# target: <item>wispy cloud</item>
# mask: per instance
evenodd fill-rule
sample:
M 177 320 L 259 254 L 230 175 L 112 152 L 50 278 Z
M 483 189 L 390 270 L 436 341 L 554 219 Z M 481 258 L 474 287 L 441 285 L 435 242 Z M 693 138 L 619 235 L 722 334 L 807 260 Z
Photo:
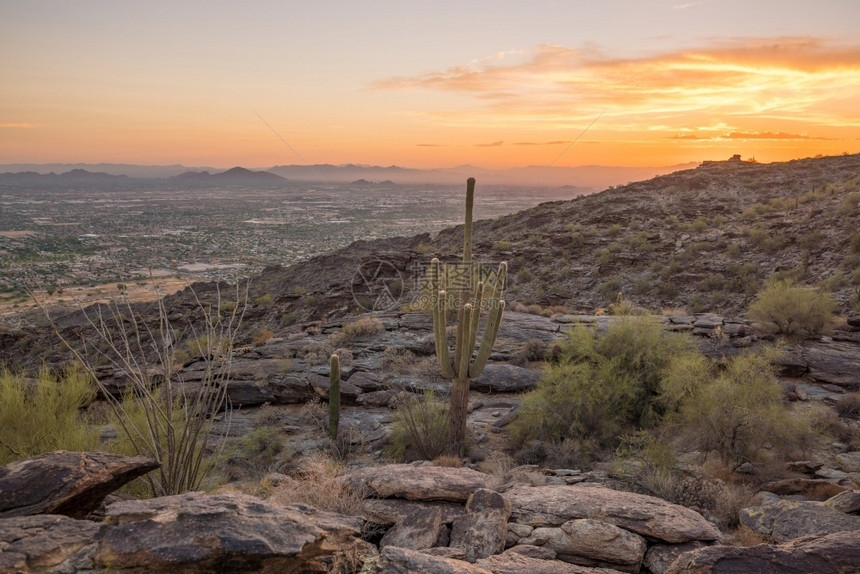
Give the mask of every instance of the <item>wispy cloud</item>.
M 5 123 L 0 123 L 0 128 L 15 129 L 27 129 L 35 127 L 32 123 L 18 122 L 7 122 Z
M 499 147 L 504 145 L 504 141 L 494 141 L 496 142 L 488 143 L 483 143 L 473 144 L 477 147 Z
M 441 144 L 423 143 L 419 143 L 415 145 L 418 147 L 448 147 L 447 144 Z
M 559 145 L 571 143 L 568 141 L 557 140 L 559 141 L 539 142 L 516 142 L 511 145 L 524 146 L 536 146 L 555 145 Z
M 672 7 L 675 10 L 683 10 L 700 5 L 706 4 L 711 2 L 711 0 L 699 0 L 701 1 L 681 4 L 677 4 Z
M 762 132 L 745 132 L 736 131 L 723 134 L 711 135 L 681 134 L 672 136 L 668 139 L 685 140 L 708 140 L 712 141 L 719 140 L 748 140 L 752 139 L 765 140 L 831 140 L 836 138 L 831 138 L 781 132 L 772 132 L 768 131 Z
M 371 86 L 379 90 L 429 90 L 451 92 L 474 97 L 472 105 L 415 111 L 452 124 L 497 127 L 531 126 L 569 129 L 591 119 L 597 111 L 607 110 L 600 128 L 620 131 L 646 130 L 655 125 L 664 126 L 667 131 L 677 131 L 695 115 L 697 121 L 714 121 L 731 116 L 735 125 L 750 129 L 737 119 L 777 120 L 809 125 L 860 127 L 860 45 L 838 44 L 826 38 L 782 37 L 774 38 L 740 38 L 716 40 L 699 47 L 636 58 L 611 57 L 595 45 L 576 48 L 545 44 L 526 54 L 507 54 L 434 72 L 382 79 Z

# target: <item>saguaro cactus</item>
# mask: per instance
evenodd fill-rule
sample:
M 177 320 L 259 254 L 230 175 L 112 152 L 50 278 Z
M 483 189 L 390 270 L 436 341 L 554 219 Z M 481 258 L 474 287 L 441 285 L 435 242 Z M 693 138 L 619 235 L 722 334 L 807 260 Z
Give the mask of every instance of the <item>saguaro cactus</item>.
M 472 265 L 471 257 L 472 235 L 472 218 L 475 183 L 474 177 L 467 181 L 466 208 L 462 268 L 459 273 L 460 285 L 455 286 L 453 296 L 449 296 L 441 284 L 442 272 L 440 262 L 436 257 L 432 260 L 429 274 L 430 291 L 433 295 L 432 308 L 436 352 L 440 367 L 445 377 L 452 380 L 451 404 L 449 409 L 451 450 L 457 456 L 463 456 L 465 448 L 466 423 L 470 379 L 479 376 L 487 363 L 498 334 L 505 304 L 502 298 L 508 265 L 502 261 L 495 276 L 486 284 L 481 279 L 479 269 Z M 447 340 L 447 314 L 452 308 L 457 310 L 457 322 L 454 352 L 452 357 Z M 480 345 L 475 353 L 482 312 L 484 308 L 488 310 Z
M 328 431 L 331 438 L 334 439 L 338 436 L 340 409 L 340 363 L 338 355 L 334 354 L 330 358 L 330 375 L 329 398 L 329 408 Z

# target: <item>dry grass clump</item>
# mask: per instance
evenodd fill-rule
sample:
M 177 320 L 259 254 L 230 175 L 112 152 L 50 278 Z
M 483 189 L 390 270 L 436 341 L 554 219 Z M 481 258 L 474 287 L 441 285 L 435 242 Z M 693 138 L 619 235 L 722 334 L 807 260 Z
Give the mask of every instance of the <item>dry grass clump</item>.
M 381 359 L 383 367 L 389 372 L 402 373 L 409 371 L 415 362 L 415 354 L 403 347 L 389 346 L 384 349 Z
M 330 335 L 328 338 L 329 343 L 334 346 L 346 345 L 353 342 L 362 337 L 373 335 L 383 332 L 385 328 L 381 320 L 372 316 L 362 316 L 356 321 L 345 323 L 339 331 Z
M 302 348 L 300 352 L 305 361 L 309 365 L 318 365 L 327 364 L 329 361 L 334 349 L 329 343 L 312 342 Z
M 386 450 L 388 456 L 396 460 L 402 460 L 412 457 L 417 457 L 424 460 L 433 460 L 448 452 L 449 446 L 449 402 L 438 399 L 432 391 L 425 391 L 421 396 L 405 393 L 396 400 L 395 420 Z
M 351 516 L 361 516 L 365 493 L 352 487 L 344 477 L 347 471 L 341 463 L 324 455 L 320 454 L 310 456 L 303 460 L 299 468 L 286 480 L 281 481 L 271 489 L 270 500 L 280 503 L 303 503 L 325 511 Z

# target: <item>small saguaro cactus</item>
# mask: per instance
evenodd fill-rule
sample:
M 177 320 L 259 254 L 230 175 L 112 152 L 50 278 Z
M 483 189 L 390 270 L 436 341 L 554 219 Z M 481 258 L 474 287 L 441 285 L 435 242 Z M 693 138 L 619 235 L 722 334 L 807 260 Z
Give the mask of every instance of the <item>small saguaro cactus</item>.
M 337 353 L 330 356 L 330 375 L 329 398 L 329 411 L 328 428 L 329 436 L 333 439 L 337 437 L 339 428 L 340 406 L 340 362 Z
M 429 273 L 436 352 L 440 367 L 445 377 L 452 380 L 451 402 L 449 411 L 451 450 L 454 455 L 463 457 L 465 449 L 466 419 L 468 412 L 468 399 L 470 379 L 479 376 L 487 363 L 498 334 L 505 306 L 502 298 L 506 280 L 507 264 L 502 261 L 495 276 L 486 284 L 481 280 L 479 270 L 472 266 L 471 257 L 472 235 L 472 219 L 475 182 L 474 178 L 468 178 L 467 185 L 464 243 L 461 275 L 469 274 L 451 297 L 445 290 L 441 282 L 442 275 L 440 261 L 436 258 L 432 259 Z M 447 323 L 448 311 L 453 308 L 457 310 L 457 323 L 454 353 L 452 357 L 447 340 Z M 483 309 L 489 310 L 477 354 L 475 348 Z

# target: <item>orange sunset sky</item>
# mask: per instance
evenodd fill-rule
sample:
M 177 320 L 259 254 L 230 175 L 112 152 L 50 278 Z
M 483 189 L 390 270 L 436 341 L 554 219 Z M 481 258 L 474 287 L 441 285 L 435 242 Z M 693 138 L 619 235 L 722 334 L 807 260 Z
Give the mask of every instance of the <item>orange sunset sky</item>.
M 860 4 L 857 0 L 631 1 L 391 1 L 165 2 L 0 0 L 0 163 L 99 162 L 225 167 L 313 163 L 355 163 L 426 168 L 471 164 L 496 168 L 533 165 L 664 165 L 729 157 L 735 153 L 765 161 L 860 151 Z

